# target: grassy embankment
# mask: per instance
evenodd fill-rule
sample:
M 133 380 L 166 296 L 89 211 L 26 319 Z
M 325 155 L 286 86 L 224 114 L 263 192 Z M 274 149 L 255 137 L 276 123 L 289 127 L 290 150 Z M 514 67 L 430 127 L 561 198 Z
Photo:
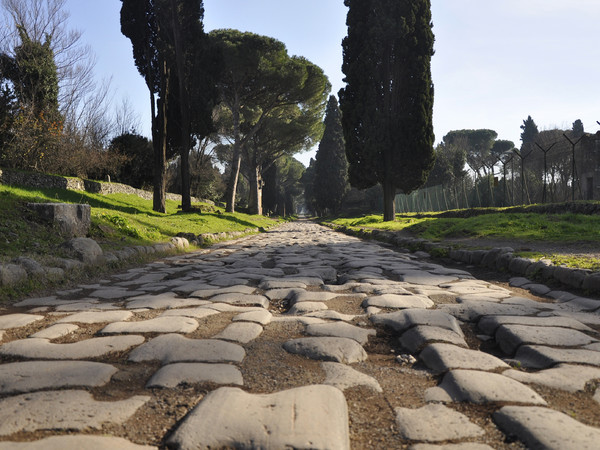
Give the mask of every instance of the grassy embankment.
M 466 218 L 444 218 L 433 212 L 427 215 L 409 214 L 397 215 L 397 222 L 384 222 L 381 215 L 370 215 L 358 218 L 338 218 L 330 222 L 352 228 L 362 228 L 395 231 L 403 231 L 412 236 L 426 239 L 435 242 L 442 242 L 446 240 L 466 238 L 470 247 L 478 247 L 477 240 L 481 240 L 480 248 L 485 248 L 485 239 L 503 240 L 515 243 L 517 247 L 527 243 L 534 248 L 536 242 L 553 243 L 560 244 L 561 248 L 570 244 L 580 248 L 586 246 L 590 249 L 597 249 L 593 253 L 600 254 L 600 216 L 568 213 L 559 214 L 515 213 L 496 209 L 493 213 L 477 215 Z M 558 251 L 545 253 L 527 251 L 518 253 L 519 256 L 537 259 L 548 258 L 558 265 L 565 264 L 570 267 L 585 268 L 600 271 L 600 260 L 593 257 L 575 257 Z M 575 249 L 574 253 L 583 253 Z

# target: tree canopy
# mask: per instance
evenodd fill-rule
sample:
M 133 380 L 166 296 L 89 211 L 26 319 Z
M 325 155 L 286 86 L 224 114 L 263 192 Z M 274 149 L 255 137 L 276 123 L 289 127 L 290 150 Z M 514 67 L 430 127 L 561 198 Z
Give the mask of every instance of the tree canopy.
M 434 163 L 432 114 L 433 102 L 433 86 L 430 67 L 434 40 L 431 21 L 430 0 L 344 0 L 349 9 L 347 19 L 348 35 L 343 42 L 344 61 L 342 67 L 347 85 L 339 93 L 347 156 L 350 166 L 349 175 L 352 186 L 364 188 L 380 183 L 384 192 L 384 220 L 395 220 L 394 200 L 397 188 L 406 194 L 423 185 Z

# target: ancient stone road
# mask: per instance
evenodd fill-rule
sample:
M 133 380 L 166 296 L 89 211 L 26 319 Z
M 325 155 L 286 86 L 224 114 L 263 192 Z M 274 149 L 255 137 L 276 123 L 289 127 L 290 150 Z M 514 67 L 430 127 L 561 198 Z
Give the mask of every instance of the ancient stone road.
M 166 259 L 45 298 L 27 299 L 0 313 L 0 449 L 249 448 L 364 448 L 465 449 L 516 448 L 592 449 L 600 446 L 600 397 L 595 380 L 600 380 L 600 302 L 553 290 L 544 299 L 525 293 L 534 284 L 524 279 L 511 280 L 519 292 L 472 278 L 468 272 L 434 264 L 422 254 L 411 254 L 336 233 L 312 223 L 298 222 L 284 225 L 267 233 L 215 246 L 208 250 Z

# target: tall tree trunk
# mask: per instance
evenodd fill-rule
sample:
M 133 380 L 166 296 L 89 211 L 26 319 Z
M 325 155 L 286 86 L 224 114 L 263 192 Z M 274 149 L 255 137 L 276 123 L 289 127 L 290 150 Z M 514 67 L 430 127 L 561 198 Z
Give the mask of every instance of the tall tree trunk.
M 385 181 L 383 184 L 383 193 L 384 197 L 383 202 L 384 209 L 383 220 L 386 221 L 395 221 L 395 203 L 396 189 L 392 181 Z
M 255 167 L 251 168 L 249 172 L 250 191 L 249 204 L 249 214 L 261 215 L 263 214 L 262 201 L 262 185 L 263 183 L 261 171 L 259 166 L 255 164 Z
M 240 138 L 240 124 L 239 109 L 240 105 L 238 92 L 236 92 L 232 109 L 231 107 L 232 114 L 234 133 L 233 154 L 230 177 L 228 182 L 226 194 L 226 212 L 235 212 L 235 203 L 237 186 L 241 164 L 242 152 Z
M 158 107 L 157 119 L 158 125 L 156 133 L 158 138 L 156 142 L 153 142 L 154 152 L 154 184 L 153 209 L 158 212 L 166 213 L 166 157 L 167 135 L 167 111 L 169 92 L 169 78 L 170 72 L 165 61 L 163 61 L 162 66 L 161 95 L 158 102 Z
M 171 10 L 171 21 L 175 53 L 179 94 L 178 100 L 181 118 L 180 141 L 181 191 L 181 205 L 182 211 L 191 211 L 191 205 L 190 180 L 189 161 L 190 139 L 190 116 L 189 97 L 186 84 L 184 55 L 185 57 L 185 50 L 181 34 L 181 25 L 177 15 L 178 11 L 175 0 L 170 0 Z

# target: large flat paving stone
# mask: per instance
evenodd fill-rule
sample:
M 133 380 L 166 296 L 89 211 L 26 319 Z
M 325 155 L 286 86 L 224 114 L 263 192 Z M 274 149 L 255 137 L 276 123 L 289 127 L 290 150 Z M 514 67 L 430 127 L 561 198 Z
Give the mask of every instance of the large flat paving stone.
M 93 292 L 89 295 L 92 299 L 93 298 L 108 300 L 119 300 L 141 295 L 145 292 L 141 290 L 137 291 L 130 290 L 120 287 L 106 287 L 104 288 L 98 289 Z
M 253 294 L 256 289 L 253 287 L 245 285 L 236 285 L 217 289 L 212 288 L 208 289 L 202 289 L 194 291 L 190 296 L 199 298 L 204 299 L 216 296 L 222 294 L 229 294 L 233 293 L 244 294 L 248 295 Z
M 574 347 L 586 345 L 594 342 L 598 342 L 597 339 L 591 337 L 579 331 L 575 330 L 557 327 L 538 327 L 532 326 L 507 324 L 499 327 L 496 332 L 495 337 L 497 342 L 502 350 L 507 354 L 514 354 L 518 347 L 525 344 L 531 344 L 564 347 Z
M 130 311 L 115 310 L 117 311 L 89 311 L 81 312 L 67 316 L 58 320 L 57 323 L 83 323 L 88 324 L 117 322 L 129 320 L 134 314 Z
M 598 449 L 600 441 L 600 430 L 596 428 L 583 424 L 563 413 L 548 408 L 515 406 L 504 406 L 493 415 L 494 420 L 501 430 L 510 435 L 515 436 L 529 448 L 538 449 L 560 450 L 565 449 L 590 450 Z
M 79 329 L 78 325 L 64 323 L 52 325 L 29 336 L 32 338 L 39 338 L 53 340 L 67 335 Z
M 509 369 L 508 364 L 496 357 L 481 351 L 473 350 L 446 343 L 434 343 L 425 347 L 419 356 L 426 366 L 435 371 L 440 373 L 455 369 L 470 369 L 484 371 L 492 371 L 503 368 Z
M 350 364 L 366 360 L 367 355 L 362 346 L 352 339 L 335 337 L 310 337 L 306 338 L 301 338 L 288 341 L 283 344 L 283 348 L 290 353 L 301 355 L 311 359 L 337 362 L 341 363 Z
M 233 365 L 225 364 L 185 363 L 177 363 L 164 366 L 155 373 L 150 379 L 146 385 L 147 388 L 157 387 L 168 388 L 173 388 L 184 383 L 189 384 L 212 383 L 224 385 L 243 385 L 243 378 L 239 369 Z
M 439 305 L 439 310 L 450 314 L 463 321 L 478 321 L 482 316 L 493 315 L 516 315 L 527 316 L 534 315 L 543 310 L 545 304 L 541 303 L 539 307 L 526 306 L 515 304 L 509 304 L 490 302 L 465 301 L 459 304 L 447 304 Z
M 533 326 L 546 326 L 568 328 L 583 331 L 593 331 L 591 328 L 572 318 L 564 317 L 538 317 L 516 316 L 488 316 L 481 318 L 477 327 L 484 333 L 488 335 L 493 336 L 496 331 L 501 325 L 510 324 L 515 324 Z
M 376 379 L 372 377 L 343 364 L 335 362 L 322 362 L 321 366 L 325 372 L 326 376 L 324 384 L 330 385 L 336 387 L 342 391 L 346 389 L 358 386 L 363 386 L 376 392 L 384 392 Z
M 5 436 L 20 432 L 33 432 L 39 430 L 72 430 L 99 429 L 105 424 L 121 424 L 127 420 L 142 406 L 151 398 L 147 396 L 135 396 L 125 400 L 110 402 L 96 401 L 89 392 L 78 390 L 69 390 L 65 391 L 56 391 L 29 393 L 7 398 L 0 400 L 0 435 Z
M 342 337 L 352 339 L 356 341 L 361 345 L 365 345 L 368 341 L 369 336 L 376 336 L 376 330 L 358 327 L 344 322 L 337 322 L 335 323 L 313 324 L 307 326 L 306 333 L 311 336 L 321 336 Z
M 321 311 L 317 311 L 306 314 L 308 317 L 312 317 L 327 320 L 344 321 L 348 322 L 354 320 L 357 316 L 355 315 L 339 313 L 338 311 L 328 310 Z
M 215 339 L 220 339 L 228 341 L 232 341 L 242 343 L 247 343 L 255 339 L 262 334 L 263 330 L 262 326 L 256 323 L 246 322 L 235 322 L 228 325 L 223 331 L 212 337 Z
M 448 283 L 458 280 L 458 277 L 441 275 L 435 274 L 420 270 L 408 270 L 406 271 L 397 271 L 400 281 L 403 281 L 408 283 L 420 285 L 437 286 Z
M 600 367 L 600 352 L 586 349 L 573 349 L 571 348 L 565 349 L 534 345 L 522 345 L 517 351 L 515 357 L 525 368 L 542 369 L 547 368 L 562 363 L 566 363 L 583 364 Z
M 399 340 L 402 346 L 412 353 L 417 353 L 428 344 L 438 342 L 443 342 L 464 347 L 469 347 L 462 335 L 445 328 L 423 325 L 418 325 L 403 333 Z
M 197 321 L 192 318 L 180 316 L 174 316 L 172 317 L 159 317 L 152 319 L 142 321 L 124 322 L 118 322 L 110 323 L 100 331 L 100 333 L 107 334 L 136 333 L 190 333 L 196 330 L 199 325 Z
M 6 315 L 0 316 L 0 330 L 5 330 L 17 328 L 21 327 L 26 326 L 37 321 L 44 319 L 44 316 L 40 315 L 26 314 L 10 314 Z
M 310 449 L 349 449 L 349 420 L 346 402 L 343 393 L 334 387 L 321 385 L 313 385 L 270 394 L 249 394 L 237 388 L 221 388 L 208 394 L 185 419 L 182 424 L 166 442 L 180 449 L 213 448 L 249 448 L 276 449 L 285 448 Z
M 258 311 L 253 311 L 242 313 L 238 315 L 233 318 L 233 322 L 243 321 L 248 322 L 253 322 L 264 326 L 270 323 L 272 319 L 273 315 L 269 311 L 265 310 L 260 310 Z
M 552 388 L 571 392 L 584 391 L 587 383 L 593 380 L 600 379 L 600 368 L 594 367 L 578 366 L 566 364 L 559 364 L 561 365 L 534 373 L 525 372 L 514 370 L 503 371 L 503 375 L 524 383 L 544 385 Z
M 409 309 L 390 313 L 373 315 L 369 318 L 374 324 L 387 326 L 398 332 L 402 333 L 412 327 L 419 325 L 424 325 L 442 328 L 452 331 L 462 336 L 464 335 L 456 318 L 451 315 L 438 310 Z
M 169 317 L 178 316 L 189 317 L 197 319 L 208 317 L 214 315 L 219 314 L 219 311 L 203 306 L 189 308 L 173 309 L 164 311 L 159 317 Z
M 156 309 L 179 308 L 202 305 L 207 303 L 205 301 L 193 298 L 179 298 L 173 291 L 155 295 L 145 295 L 139 296 L 129 299 L 126 306 L 129 309 L 138 309 L 143 308 Z
M 64 360 L 93 358 L 105 355 L 112 352 L 118 352 L 127 350 L 144 342 L 144 336 L 131 335 L 129 336 L 115 336 L 101 337 L 88 339 L 73 343 L 59 344 L 50 343 L 48 339 L 31 338 L 9 342 L 0 346 L 0 355 L 21 357 L 32 359 L 41 359 Z
M 0 450 L 80 450 L 84 449 L 103 450 L 155 450 L 157 447 L 135 444 L 122 438 L 104 436 L 82 435 L 67 435 L 63 436 L 54 436 L 31 442 L 0 442 Z
M 372 306 L 383 308 L 405 309 L 418 308 L 422 308 L 424 309 L 434 307 L 434 302 L 426 296 L 414 295 L 382 294 L 384 295 L 373 296 L 366 298 L 361 305 L 365 308 Z
M 262 295 L 254 295 L 235 293 L 228 293 L 226 294 L 220 294 L 210 298 L 210 302 L 224 303 L 232 305 L 236 305 L 257 306 L 264 308 L 268 308 L 270 304 L 268 298 Z
M 464 415 L 443 405 L 437 404 L 429 404 L 417 409 L 401 408 L 395 408 L 396 418 L 396 422 L 400 436 L 404 439 L 417 441 L 434 442 L 472 438 L 485 434 L 484 430 L 472 422 Z
M 129 360 L 135 362 L 159 360 L 164 364 L 179 362 L 235 363 L 241 363 L 245 356 L 245 349 L 239 345 L 214 339 L 192 339 L 186 338 L 178 334 L 167 334 L 155 338 L 133 350 L 130 354 Z
M 538 405 L 546 405 L 546 401 L 530 388 L 516 381 L 498 374 L 486 372 L 467 370 L 452 370 L 446 374 L 438 387 L 428 389 L 425 394 L 425 400 L 429 402 L 468 402 L 478 404 L 485 404 L 501 402 Z
M 409 447 L 409 450 L 494 450 L 493 448 L 487 445 L 473 442 L 464 442 L 466 443 L 434 445 L 436 444 L 416 444 Z
M 329 292 L 323 291 L 295 291 L 291 297 L 292 304 L 303 302 L 326 302 L 338 297 L 347 295 Z
M 0 365 L 0 394 L 10 394 L 30 392 L 45 389 L 56 389 L 68 387 L 92 387 L 101 386 L 109 382 L 118 369 L 111 365 L 102 363 L 82 361 L 27 361 Z
M 325 303 L 321 302 L 310 302 L 300 302 L 295 304 L 289 309 L 287 313 L 291 315 L 300 315 L 309 314 L 320 311 L 324 311 L 328 309 L 328 307 Z

